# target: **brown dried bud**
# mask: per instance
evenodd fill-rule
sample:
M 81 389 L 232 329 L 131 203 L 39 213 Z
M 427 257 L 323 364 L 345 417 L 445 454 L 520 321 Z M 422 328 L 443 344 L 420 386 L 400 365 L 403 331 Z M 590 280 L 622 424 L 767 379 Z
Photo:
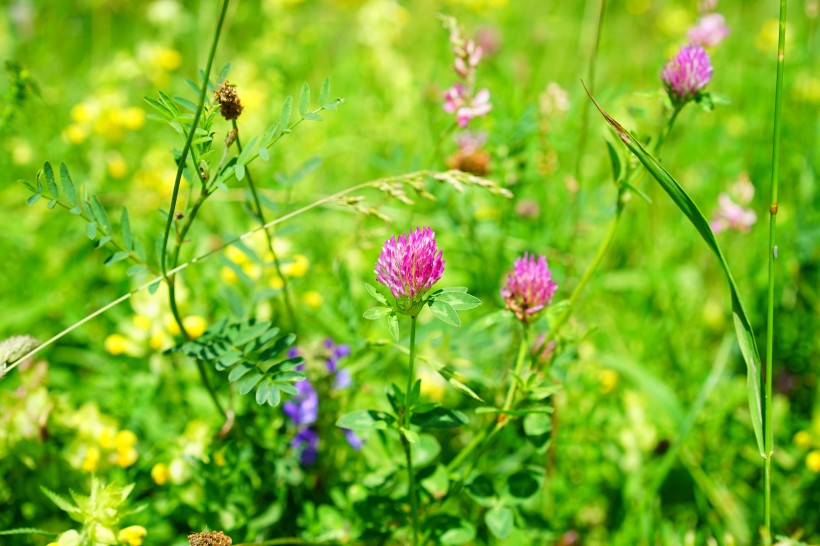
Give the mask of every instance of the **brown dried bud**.
M 221 531 L 213 531 L 209 532 L 193 533 L 188 535 L 188 538 L 190 546 L 231 546 L 232 542 L 232 539 Z
M 233 120 L 237 119 L 244 109 L 236 91 L 235 87 L 231 86 L 228 81 L 224 81 L 214 92 L 216 100 L 219 103 L 221 115 L 227 120 Z
M 237 128 L 233 128 L 229 133 L 226 138 L 225 140 L 225 144 L 226 148 L 231 146 L 236 139 L 238 134 L 238 132 Z
M 490 155 L 486 152 L 482 150 L 467 151 L 463 150 L 459 150 L 446 161 L 448 168 L 455 169 L 480 176 L 487 175 L 490 171 Z

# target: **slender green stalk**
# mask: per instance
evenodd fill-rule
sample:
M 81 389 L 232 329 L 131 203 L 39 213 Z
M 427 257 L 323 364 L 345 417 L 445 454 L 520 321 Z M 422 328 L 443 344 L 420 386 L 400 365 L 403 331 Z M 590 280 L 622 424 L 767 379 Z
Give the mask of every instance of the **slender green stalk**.
M 298 325 L 291 299 L 288 283 L 286 276 L 282 273 L 280 261 L 274 248 L 273 239 L 269 230 L 265 229 L 264 232 L 276 273 L 282 282 L 283 298 L 290 321 L 295 333 L 298 333 Z M 246 167 L 245 175 L 251 192 L 257 216 L 262 224 L 266 224 L 267 222 L 256 187 L 254 183 L 249 169 Z M 233 128 L 236 132 L 236 144 L 240 154 L 243 148 L 241 142 L 237 125 L 236 120 L 232 120 Z
M 174 275 L 223 251 L 227 248 L 241 241 L 247 240 L 259 231 L 272 228 L 320 206 L 335 202 L 348 195 L 369 188 L 374 188 L 382 186 L 386 183 L 391 183 L 417 179 L 421 177 L 435 175 L 438 171 L 424 169 L 400 175 L 382 178 L 361 183 L 315 201 L 250 230 L 213 248 L 202 254 L 167 271 L 167 275 Z M 6 375 L 21 364 L 20 363 L 33 356 L 88 322 L 129 299 L 134 295 L 163 281 L 165 275 L 158 275 L 112 301 L 69 326 L 10 363 L 6 369 Z
M 173 275 L 168 273 L 167 260 L 167 250 L 171 227 L 175 218 L 175 211 L 183 173 L 199 121 L 201 117 L 207 95 L 209 78 L 216 50 L 230 0 L 223 0 L 220 13 L 206 63 L 201 90 L 193 120 L 180 156 L 164 233 L 163 240 L 160 266 L 163 278 L 169 286 L 169 293 L 172 311 L 181 331 L 185 331 L 174 300 Z
M 782 109 L 782 94 L 785 53 L 785 43 L 787 0 L 780 0 L 779 34 L 777 63 L 774 120 L 772 143 L 770 220 L 769 224 L 768 257 L 768 295 L 765 386 L 764 405 L 764 514 L 767 536 L 771 537 L 771 459 L 774 450 L 771 407 L 772 401 L 773 357 L 774 316 L 774 295 L 776 247 L 776 217 L 778 209 L 779 164 Z
M 402 434 L 402 443 L 405 452 L 408 476 L 408 494 L 410 498 L 412 545 L 416 546 L 418 541 L 418 505 L 414 472 L 412 462 L 412 456 L 410 444 L 406 434 Z M 416 316 L 411 316 L 409 366 L 407 387 L 405 393 L 405 398 L 402 429 L 409 431 L 410 423 L 412 415 L 411 399 L 411 393 L 414 386 L 415 372 L 415 356 Z

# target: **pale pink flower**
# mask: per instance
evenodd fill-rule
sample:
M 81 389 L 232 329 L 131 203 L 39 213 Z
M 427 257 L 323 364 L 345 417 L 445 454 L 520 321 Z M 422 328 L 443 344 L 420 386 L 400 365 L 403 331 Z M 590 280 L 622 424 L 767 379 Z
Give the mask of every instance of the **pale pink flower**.
M 460 83 L 456 83 L 444 93 L 445 102 L 443 108 L 447 113 L 456 113 L 456 118 L 460 127 L 466 127 L 471 119 L 478 117 L 482 117 L 488 114 L 492 108 L 490 101 L 490 92 L 486 89 L 480 89 L 472 99 L 468 97 L 464 86 Z
M 747 233 L 756 222 L 757 216 L 755 212 L 751 209 L 747 209 L 737 203 L 726 193 L 720 193 L 718 200 L 719 208 L 713 213 L 713 219 L 710 223 L 711 228 L 716 234 L 726 230 L 735 230 Z
M 691 43 L 707 47 L 717 47 L 729 33 L 729 28 L 726 26 L 724 17 L 718 13 L 709 13 L 701 17 L 698 21 L 696 25 L 689 30 L 688 37 Z

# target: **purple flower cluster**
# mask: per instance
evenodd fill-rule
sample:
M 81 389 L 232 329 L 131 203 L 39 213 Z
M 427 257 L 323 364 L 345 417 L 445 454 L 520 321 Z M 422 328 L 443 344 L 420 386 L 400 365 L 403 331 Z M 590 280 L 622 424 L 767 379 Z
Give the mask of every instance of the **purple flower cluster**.
M 661 74 L 661 78 L 673 103 L 677 105 L 682 105 L 697 97 L 698 93 L 708 84 L 712 76 L 713 70 L 708 53 L 699 45 L 688 45 L 682 47 L 676 56 L 667 62 Z
M 314 464 L 318 455 L 319 441 L 320 437 L 315 424 L 318 418 L 319 408 L 319 397 L 310 380 L 306 379 L 295 383 L 298 394 L 282 406 L 285 413 L 296 427 L 297 431 L 291 442 L 291 447 L 300 453 L 300 464 L 305 465 Z M 352 382 L 348 371 L 339 367 L 339 361 L 350 354 L 350 346 L 343 344 L 337 345 L 329 337 L 323 345 L 327 352 L 326 361 L 326 368 L 329 374 L 334 377 L 333 389 L 344 389 L 349 387 Z M 345 437 L 348 443 L 356 450 L 360 449 L 363 443 L 352 430 L 345 430 Z M 294 348 L 287 353 L 289 357 L 298 356 L 298 349 Z M 305 366 L 301 365 L 300 370 Z
M 445 263 L 435 241 L 435 234 L 430 227 L 418 228 L 414 232 L 402 234 L 397 239 L 395 236 L 385 242 L 375 267 L 375 272 L 378 281 L 389 289 L 394 297 L 418 301 L 442 276 Z
M 501 290 L 501 294 L 505 302 L 507 309 L 512 310 L 516 317 L 524 323 L 529 323 L 534 321 L 538 313 L 548 305 L 557 289 L 557 283 L 554 282 L 545 257 L 526 254 L 515 261 L 513 271 L 508 274 L 505 286 Z
M 460 127 L 466 127 L 471 119 L 485 116 L 491 111 L 490 94 L 487 89 L 475 90 L 475 79 L 477 67 L 483 55 L 483 49 L 473 40 L 467 40 L 463 37 L 461 27 L 453 17 L 444 17 L 444 24 L 450 34 L 449 38 L 455 58 L 453 68 L 461 81 L 452 85 L 444 94 L 445 103 L 443 107 L 446 112 L 456 114 L 456 120 Z

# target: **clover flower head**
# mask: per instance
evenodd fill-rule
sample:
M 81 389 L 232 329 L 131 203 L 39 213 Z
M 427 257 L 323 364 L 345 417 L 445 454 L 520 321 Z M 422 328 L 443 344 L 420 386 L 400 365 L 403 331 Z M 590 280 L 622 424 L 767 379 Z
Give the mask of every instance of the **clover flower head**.
M 396 299 L 407 299 L 417 303 L 421 298 L 442 276 L 445 262 L 435 240 L 435 234 L 430 227 L 419 227 L 415 231 L 392 237 L 385 242 L 375 267 L 375 273 L 378 281 L 389 289 Z
M 516 317 L 524 323 L 532 322 L 540 311 L 548 305 L 557 288 L 557 284 L 552 280 L 552 276 L 545 257 L 526 254 L 515 261 L 513 270 L 508 274 L 506 284 L 501 290 L 501 294 L 506 304 L 506 308 L 512 310 Z
M 728 27 L 726 26 L 724 17 L 718 13 L 709 13 L 700 18 L 694 27 L 689 30 L 688 37 L 691 43 L 707 47 L 715 47 L 721 43 L 730 32 Z
M 700 45 L 693 44 L 681 47 L 677 55 L 667 62 L 661 74 L 661 78 L 673 103 L 681 105 L 695 98 L 700 91 L 708 84 L 712 76 L 713 70 L 708 53 Z

